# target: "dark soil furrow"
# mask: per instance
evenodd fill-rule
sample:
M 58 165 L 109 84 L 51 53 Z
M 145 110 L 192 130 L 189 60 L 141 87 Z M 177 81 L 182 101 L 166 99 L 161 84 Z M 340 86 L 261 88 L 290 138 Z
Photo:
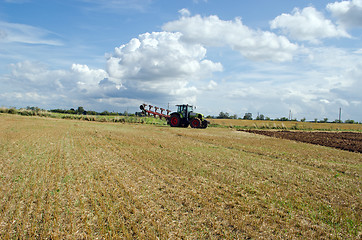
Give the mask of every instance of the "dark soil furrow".
M 310 132 L 302 131 L 304 132 L 298 131 L 276 131 L 254 130 L 242 130 L 250 133 L 254 133 L 264 135 L 271 137 L 287 139 L 297 141 L 314 144 L 330 147 L 336 148 L 353 152 L 358 152 L 362 153 L 362 133 L 350 132 Z

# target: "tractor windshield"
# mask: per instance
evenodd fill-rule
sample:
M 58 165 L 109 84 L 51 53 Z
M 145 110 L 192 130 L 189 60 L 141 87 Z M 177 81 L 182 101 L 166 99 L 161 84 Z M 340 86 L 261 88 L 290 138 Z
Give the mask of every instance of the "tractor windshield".
M 177 108 L 178 106 L 177 111 L 177 112 L 182 113 L 184 110 L 184 106 L 182 105 L 178 105 Z
M 193 111 L 193 107 L 189 105 L 177 105 L 178 109 L 177 107 L 177 112 L 181 113 L 184 117 L 185 116 L 189 113 Z

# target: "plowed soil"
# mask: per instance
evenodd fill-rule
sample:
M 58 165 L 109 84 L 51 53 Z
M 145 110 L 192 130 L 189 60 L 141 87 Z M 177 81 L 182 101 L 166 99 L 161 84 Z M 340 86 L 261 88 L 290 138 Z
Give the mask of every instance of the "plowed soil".
M 352 132 L 317 132 L 295 131 L 276 131 L 254 130 L 244 130 L 244 131 L 268 136 L 277 138 L 281 138 L 286 139 L 303 142 L 325 146 L 355 152 L 362 152 L 362 133 Z

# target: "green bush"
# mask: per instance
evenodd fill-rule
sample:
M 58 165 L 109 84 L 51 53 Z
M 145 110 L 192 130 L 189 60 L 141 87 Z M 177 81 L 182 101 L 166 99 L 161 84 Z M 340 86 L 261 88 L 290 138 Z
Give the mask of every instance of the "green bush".
M 13 114 L 17 114 L 18 112 L 15 108 L 11 108 L 7 110 L 9 111 L 6 113 Z
M 32 116 L 35 114 L 31 111 L 26 110 L 22 110 L 18 112 L 20 115 L 27 116 Z

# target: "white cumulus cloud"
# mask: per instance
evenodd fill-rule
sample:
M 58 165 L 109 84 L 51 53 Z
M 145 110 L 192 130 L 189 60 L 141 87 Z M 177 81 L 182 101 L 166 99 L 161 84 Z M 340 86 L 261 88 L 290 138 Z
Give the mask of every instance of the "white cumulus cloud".
M 292 14 L 282 14 L 270 22 L 271 29 L 281 29 L 282 32 L 287 35 L 293 39 L 303 41 L 308 41 L 312 43 L 319 43 L 320 39 L 328 38 L 343 37 L 351 37 L 344 29 L 340 27 L 335 25 L 331 20 L 325 18 L 323 14 L 315 9 L 314 7 L 307 7 L 301 10 L 297 8 L 294 9 Z
M 179 32 L 183 34 L 182 37 L 185 41 L 193 43 L 199 43 L 205 46 L 229 46 L 234 50 L 238 51 L 244 56 L 250 59 L 257 60 L 271 60 L 281 62 L 291 60 L 295 51 L 297 50 L 298 46 L 290 42 L 286 37 L 277 35 L 271 32 L 251 29 L 242 23 L 241 19 L 237 18 L 233 21 L 227 21 L 219 19 L 219 17 L 214 15 L 206 17 L 202 17 L 197 15 L 190 17 L 187 10 L 183 9 L 181 13 L 182 15 L 179 20 L 166 23 L 163 27 L 164 30 L 174 32 Z
M 22 86 L 25 89 L 29 89 L 33 90 L 36 89 L 40 91 L 50 91 L 62 92 L 89 89 L 97 87 L 100 81 L 109 76 L 103 69 L 89 69 L 87 65 L 73 64 L 69 70 L 51 70 L 44 64 L 26 61 L 10 65 L 12 69 L 11 74 L 8 78 Z
M 110 81 L 120 84 L 127 90 L 137 92 L 151 92 L 156 95 L 170 96 L 179 97 L 185 96 L 187 92 L 194 94 L 197 90 L 196 86 L 200 80 L 210 77 L 214 71 L 222 71 L 222 65 L 206 59 L 206 49 L 199 44 L 192 43 L 181 41 L 182 33 L 158 32 L 141 34 L 138 38 L 134 38 L 127 43 L 116 48 L 114 52 L 107 60 L 107 71 L 110 77 Z
M 108 74 L 103 69 L 90 69 L 87 65 L 73 64 L 69 70 L 54 70 L 50 69 L 45 65 L 37 62 L 25 61 L 10 65 L 11 69 L 11 73 L 0 77 L 0 89 L 5 90 L 6 91 L 0 91 L 0 101 L 5 102 L 27 102 L 30 97 L 34 96 L 34 101 L 39 100 L 42 106 L 47 106 L 72 105 L 73 102 L 80 102 L 85 99 L 100 98 L 106 94 L 100 84 L 101 81 L 108 77 Z M 14 99 L 10 98 L 14 95 Z
M 104 104 L 105 102 L 117 104 L 121 102 L 152 102 L 156 104 L 160 102 L 183 102 L 196 103 L 196 97 L 200 91 L 206 91 L 216 86 L 216 82 L 210 80 L 213 72 L 222 71 L 222 65 L 206 59 L 206 49 L 201 45 L 181 41 L 181 33 L 157 32 L 141 34 L 138 38 L 131 39 L 128 43 L 116 48 L 113 54 L 109 55 L 106 63 L 107 69 L 94 69 L 82 64 L 72 64 L 69 69 L 54 70 L 39 62 L 26 61 L 10 64 L 10 74 L 0 76 L 0 102 L 11 102 L 10 96 L 17 96 L 14 101 L 25 101 L 30 96 L 42 96 L 38 100 L 43 102 L 42 106 L 68 106 L 73 104 L 92 103 Z
M 332 15 L 336 17 L 340 23 L 348 27 L 362 27 L 362 0 L 352 0 L 350 1 L 344 1 L 340 2 L 330 3 L 327 5 L 327 9 L 332 13 Z

